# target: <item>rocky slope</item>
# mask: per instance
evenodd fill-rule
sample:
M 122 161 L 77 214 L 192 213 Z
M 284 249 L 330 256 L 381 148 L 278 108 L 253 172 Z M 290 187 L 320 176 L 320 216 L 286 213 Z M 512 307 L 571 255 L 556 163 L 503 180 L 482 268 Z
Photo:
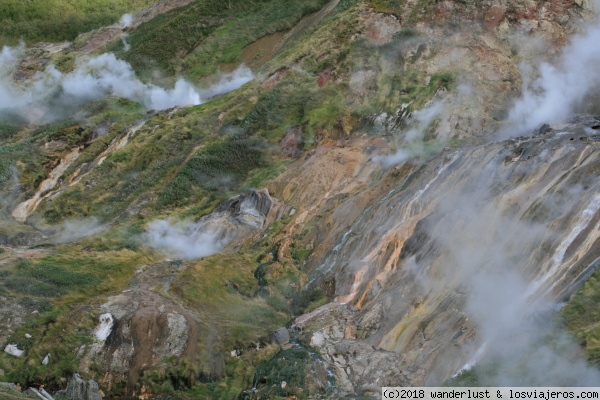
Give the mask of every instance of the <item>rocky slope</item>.
M 0 88 L 20 102 L 0 102 L 0 244 L 1 345 L 24 353 L 0 355 L 5 380 L 58 391 L 75 371 L 98 382 L 103 394 L 111 398 L 235 398 L 304 398 L 377 397 L 383 385 L 439 385 L 448 381 L 491 385 L 513 384 L 517 376 L 532 385 L 598 383 L 599 373 L 584 360 L 596 361 L 597 262 L 599 129 L 595 74 L 572 68 L 583 80 L 570 78 L 568 65 L 595 65 L 593 53 L 582 60 L 570 37 L 595 30 L 592 2 L 424 1 L 353 0 L 231 3 L 200 1 L 161 1 L 135 15 L 126 32 L 117 24 L 81 36 L 72 43 L 7 49 L 0 56 Z M 550 70 L 576 90 L 561 92 L 563 104 L 553 115 L 539 113 L 551 88 L 540 81 Z M 534 100 L 519 103 L 531 121 L 524 121 L 511 106 L 528 95 Z M 582 347 L 574 343 L 560 323 L 573 330 Z M 149 110 L 155 104 L 170 104 L 162 110 Z M 38 97 L 21 96 L 23 87 Z
M 519 335 L 524 347 L 541 339 L 534 323 L 528 323 L 552 304 L 569 298 L 578 285 L 590 275 L 597 265 L 598 193 L 594 186 L 597 164 L 598 119 L 589 119 L 534 136 L 493 143 L 479 147 L 447 151 L 423 166 L 415 167 L 387 189 L 387 193 L 355 220 L 348 230 L 337 235 L 336 244 L 314 271 L 314 285 L 331 278 L 335 283 L 335 301 L 296 319 L 293 327 L 302 331 L 301 338 L 318 348 L 336 372 L 337 381 L 350 393 L 361 394 L 395 382 L 405 385 L 437 385 L 486 355 L 498 357 L 501 349 L 518 348 L 514 340 Z M 542 385 L 568 379 L 566 368 L 560 377 L 551 371 L 527 380 Z M 353 208 L 357 200 L 349 197 L 337 209 Z M 569 378 L 575 381 L 585 375 L 576 370 Z

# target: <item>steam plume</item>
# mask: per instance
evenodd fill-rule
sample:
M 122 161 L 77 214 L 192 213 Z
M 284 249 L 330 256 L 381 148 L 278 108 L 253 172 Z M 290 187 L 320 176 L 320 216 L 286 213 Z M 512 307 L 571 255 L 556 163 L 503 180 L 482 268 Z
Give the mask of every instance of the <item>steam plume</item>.
M 119 22 L 123 28 L 127 28 L 131 26 L 133 22 L 133 17 L 131 14 L 127 13 L 128 14 L 125 14 L 121 17 Z
M 196 223 L 189 223 L 172 224 L 167 220 L 156 220 L 149 224 L 145 237 L 149 245 L 154 248 L 163 250 L 175 257 L 181 259 L 194 259 L 208 256 L 216 253 L 226 246 L 229 242 L 219 239 L 215 233 L 210 230 L 204 230 L 202 224 Z
M 111 52 L 93 57 L 81 58 L 76 61 L 76 67 L 71 73 L 63 74 L 51 65 L 23 85 L 17 85 L 7 77 L 15 67 L 21 47 L 17 48 L 4 47 L 0 56 L 0 111 L 4 110 L 23 114 L 34 122 L 43 122 L 61 117 L 65 110 L 71 110 L 74 105 L 78 105 L 110 95 L 121 97 L 135 101 L 151 109 L 161 110 L 176 106 L 187 106 L 201 104 L 216 95 L 223 94 L 241 86 L 254 78 L 251 70 L 243 65 L 231 73 L 221 74 L 220 79 L 213 85 L 203 90 L 182 79 L 178 79 L 173 89 L 165 89 L 154 84 L 141 82 L 129 64 L 116 58 Z
M 415 157 L 426 154 L 426 148 L 427 134 L 436 131 L 436 135 L 441 133 L 438 144 L 445 142 L 445 136 L 443 130 L 434 125 L 444 119 L 445 105 L 442 100 L 438 100 L 420 110 L 413 113 L 411 118 L 410 125 L 407 131 L 397 137 L 397 149 L 395 153 L 389 155 L 373 157 L 373 161 L 378 162 L 385 168 L 401 163 Z
M 564 333 L 559 332 L 552 322 L 555 308 L 555 302 L 547 297 L 534 297 L 531 287 L 536 284 L 526 277 L 527 272 L 538 268 L 539 258 L 536 254 L 542 243 L 554 234 L 547 226 L 521 219 L 518 214 L 509 213 L 490 196 L 491 188 L 488 182 L 494 182 L 496 186 L 500 177 L 492 170 L 483 170 L 474 182 L 456 193 L 447 192 L 438 212 L 429 222 L 428 231 L 434 242 L 444 252 L 443 273 L 435 278 L 430 277 L 424 287 L 426 291 L 456 282 L 467 294 L 465 298 L 467 315 L 476 325 L 480 342 L 479 351 L 474 351 L 474 358 L 463 368 L 468 369 L 480 361 L 485 364 L 497 366 L 491 371 L 479 376 L 480 384 L 488 386 L 502 386 L 522 384 L 533 386 L 592 386 L 600 382 L 600 372 L 588 366 L 581 356 L 578 346 Z M 573 200 L 574 207 L 585 207 L 581 204 Z M 418 269 L 426 269 L 425 264 Z
M 101 225 L 98 219 L 94 217 L 88 218 L 73 220 L 68 220 L 57 226 L 59 233 L 57 240 L 58 243 L 67 243 L 76 241 L 85 237 L 93 235 L 101 231 L 103 227 Z
M 540 127 L 543 123 L 563 122 L 581 107 L 587 96 L 600 87 L 600 71 L 597 66 L 600 65 L 600 19 L 596 18 L 587 28 L 586 32 L 573 38 L 554 64 L 544 63 L 539 66 L 539 75 L 534 81 L 529 81 L 525 75 L 522 97 L 516 101 L 509 113 L 507 126 L 502 133 L 506 137 L 519 135 Z

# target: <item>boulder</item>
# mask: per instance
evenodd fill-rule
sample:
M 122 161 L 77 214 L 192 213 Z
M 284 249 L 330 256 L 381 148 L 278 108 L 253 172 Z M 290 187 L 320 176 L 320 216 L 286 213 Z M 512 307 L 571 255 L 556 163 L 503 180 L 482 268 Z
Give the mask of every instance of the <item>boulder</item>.
M 86 381 L 82 379 L 80 375 L 76 373 L 69 381 L 66 391 L 61 391 L 57 393 L 65 396 L 72 400 L 103 400 L 99 392 L 99 387 L 97 382 L 93 380 Z
M 8 354 L 18 358 L 22 357 L 25 351 L 18 348 L 17 344 L 9 344 L 5 347 L 4 351 Z
M 274 338 L 277 343 L 277 344 L 282 345 L 288 344 L 290 340 L 290 336 L 288 330 L 285 328 L 281 328 L 277 330 L 276 330 L 274 334 Z

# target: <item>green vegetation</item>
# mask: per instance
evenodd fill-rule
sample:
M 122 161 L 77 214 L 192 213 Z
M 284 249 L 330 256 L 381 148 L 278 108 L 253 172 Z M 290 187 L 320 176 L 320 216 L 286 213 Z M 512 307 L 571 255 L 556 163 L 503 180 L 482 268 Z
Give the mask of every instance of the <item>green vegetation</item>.
M 0 398 L 4 399 L 5 400 L 18 400 L 29 399 L 25 395 L 21 393 L 21 392 L 11 388 L 3 386 L 0 386 Z
M 67 307 L 61 306 L 44 313 L 22 326 L 12 335 L 11 343 L 16 343 L 19 348 L 26 351 L 26 357 L 14 360 L 7 360 L 5 366 L 11 369 L 7 379 L 29 385 L 46 383 L 48 385 L 60 385 L 58 378 L 71 375 L 77 371 L 78 360 L 76 349 L 83 344 L 88 344 L 92 341 L 88 333 L 93 326 L 93 319 L 86 313 L 81 313 L 73 319 L 73 315 Z M 52 361 L 48 366 L 41 365 L 41 361 L 47 353 L 51 353 Z M 85 307 L 80 307 L 80 312 L 85 310 Z M 26 332 L 31 338 L 25 337 Z
M 23 120 L 20 116 L 12 114 L 0 113 L 0 144 L 6 140 L 11 139 L 13 135 L 26 125 L 26 121 Z
M 260 139 L 235 135 L 227 138 L 223 141 L 210 144 L 205 147 L 190 159 L 169 184 L 166 189 L 161 200 L 162 205 L 173 204 L 176 200 L 190 196 L 195 185 L 207 190 L 213 191 L 227 189 L 234 187 L 246 178 L 249 171 L 264 166 L 263 153 L 264 144 Z
M 98 284 L 99 280 L 95 277 L 87 273 L 75 273 L 53 264 L 41 264 L 33 266 L 27 265 L 27 263 L 22 262 L 17 265 L 15 273 L 6 277 L 2 283 L 5 288 L 14 292 L 27 295 L 39 297 L 57 297 L 65 294 L 70 290 L 74 290 L 85 291 L 89 286 Z
M 27 352 L 25 357 L 17 359 L 0 354 L 0 367 L 8 371 L 7 380 L 24 384 L 60 386 L 59 378 L 68 376 L 77 371 L 80 359 L 77 350 L 80 346 L 91 343 L 90 332 L 94 325 L 94 312 L 88 301 L 98 296 L 123 289 L 134 274 L 139 265 L 152 260 L 152 256 L 139 251 L 133 251 L 120 244 L 125 238 L 130 238 L 136 227 L 129 227 L 109 233 L 108 237 L 100 236 L 82 240 L 78 244 L 61 246 L 51 255 L 33 260 L 23 259 L 11 268 L 2 270 L 2 286 L 4 294 L 17 299 L 28 309 L 39 311 L 38 316 L 32 318 L 12 334 L 8 340 Z M 107 242 L 113 250 L 96 251 L 92 246 Z M 41 365 L 41 360 L 50 352 L 52 361 L 47 366 Z M 27 332 L 32 338 L 25 337 Z
M 35 0 L 28 1 L 14 0 L 3 0 L 0 4 L 0 44 L 14 44 L 22 38 L 29 43 L 44 41 L 52 41 L 57 42 L 74 39 L 78 34 L 103 26 L 117 22 L 122 14 L 139 9 L 153 2 L 152 0 Z
M 584 348 L 588 359 L 591 364 L 600 365 L 600 326 L 597 321 L 600 321 L 600 270 L 597 269 L 585 282 L 577 292 L 562 310 L 559 315 L 560 321 L 564 323 L 567 328 Z
M 27 222 L 45 231 L 66 220 L 94 217 L 111 227 L 105 232 L 69 245 L 54 246 L 52 254 L 0 270 L 0 290 L 3 295 L 34 301 L 40 313 L 9 338 L 28 350 L 26 358 L 16 360 L 0 354 L 0 367 L 12 372 L 9 379 L 25 383 L 59 384 L 57 380 L 78 368 L 77 348 L 89 342 L 95 308 L 107 295 L 123 290 L 140 266 L 156 261 L 159 256 L 149 251 L 138 236 L 150 220 L 167 217 L 196 219 L 209 213 L 222 200 L 249 189 L 267 187 L 293 160 L 320 143 L 329 143 L 365 133 L 374 114 L 395 112 L 402 103 L 411 103 L 412 110 L 420 108 L 442 87 L 452 88 L 450 73 L 427 77 L 412 64 L 421 54 L 405 61 L 397 49 L 418 36 L 412 29 L 401 30 L 389 44 L 378 45 L 356 35 L 361 26 L 360 0 L 341 0 L 334 11 L 316 24 L 301 26 L 272 59 L 260 65 L 260 78 L 235 91 L 198 106 L 147 114 L 136 103 L 111 97 L 89 103 L 76 110 L 76 117 L 33 128 L 13 116 L 0 119 L 0 179 L 2 194 L 18 196 L 17 202 L 30 197 L 65 153 L 78 146 L 81 154 L 61 177 L 61 182 L 77 182 L 42 203 Z M 318 231 L 316 222 L 299 235 L 289 248 L 291 259 L 278 259 L 277 238 L 292 217 L 286 216 L 273 222 L 263 238 L 238 250 L 188 262 L 173 276 L 168 296 L 198 315 L 200 333 L 196 358 L 171 359 L 145 371 L 140 380 L 155 392 L 178 398 L 233 398 L 252 385 L 256 375 L 265 396 L 320 394 L 317 385 L 330 383 L 318 356 L 308 348 L 282 351 L 270 343 L 273 330 L 289 324 L 291 316 L 312 310 L 331 300 L 334 283 L 308 291 L 298 291 L 306 279 L 304 269 Z M 270 34 L 289 31 L 302 18 L 320 9 L 328 0 L 253 0 L 245 2 L 198 0 L 151 20 L 129 33 L 130 52 L 124 52 L 120 41 L 108 47 L 130 63 L 142 78 L 170 80 L 182 75 L 197 81 L 219 70 L 230 70 L 246 60 L 245 47 Z M 28 225 L 9 225 L 9 210 L 3 210 L 0 234 L 12 240 L 17 233 L 25 239 L 35 234 Z M 145 123 L 122 149 L 109 154 L 105 151 L 141 121 Z M 76 53 L 67 52 L 54 56 L 60 70 L 70 70 Z M 39 363 L 47 352 L 58 355 L 48 367 Z M 286 392 L 274 386 L 285 378 L 290 386 Z M 229 357 L 231 350 L 241 350 L 240 357 Z M 56 29 L 45 36 L 68 34 Z M 306 384 L 313 389 L 301 392 L 297 389 Z M 308 371 L 319 373 L 305 381 Z M 31 340 L 23 340 L 25 332 L 34 336 Z
M 255 382 L 258 390 L 249 397 L 253 399 L 270 398 L 281 398 L 287 396 L 295 396 L 299 399 L 306 399 L 321 396 L 327 397 L 332 395 L 335 382 L 333 377 L 329 376 L 323 365 L 322 360 L 318 354 L 308 348 L 294 347 L 279 352 L 270 360 L 262 364 L 257 368 Z M 281 381 L 286 381 L 286 388 L 281 387 Z

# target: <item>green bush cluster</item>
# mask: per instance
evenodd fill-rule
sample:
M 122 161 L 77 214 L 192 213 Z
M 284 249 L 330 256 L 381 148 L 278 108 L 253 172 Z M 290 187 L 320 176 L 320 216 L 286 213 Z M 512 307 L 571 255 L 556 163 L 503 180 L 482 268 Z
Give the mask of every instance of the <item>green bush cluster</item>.
M 211 191 L 232 189 L 244 181 L 250 170 L 267 165 L 263 154 L 264 143 L 260 138 L 250 137 L 243 135 L 232 135 L 221 141 L 209 144 L 192 157 L 189 161 L 169 183 L 162 195 L 160 205 L 164 206 L 176 203 L 184 199 L 192 193 L 194 186 Z
M 26 125 L 26 121 L 19 115 L 3 112 L 0 115 L 0 143 L 5 140 L 9 139 L 23 127 Z
M 600 319 L 600 269 L 596 269 L 592 275 L 585 281 L 578 291 L 559 313 L 559 319 L 575 337 L 585 350 L 589 362 L 595 365 L 600 365 L 600 325 L 597 323 Z M 591 269 L 597 268 L 600 263 L 596 262 Z
M 0 158 L 0 183 L 9 180 L 13 174 L 13 165 L 12 161 L 7 158 Z
M 66 127 L 59 130 L 48 135 L 48 140 L 60 141 L 64 141 L 70 147 L 77 145 L 81 145 L 85 143 L 92 135 L 91 129 L 86 129 L 77 124 L 72 126 Z
M 312 289 L 307 289 L 297 292 L 295 296 L 293 297 L 291 306 L 293 311 L 294 315 L 301 315 L 312 308 L 314 308 L 310 306 L 316 303 L 322 303 L 326 298 L 325 292 L 320 288 L 316 288 Z

